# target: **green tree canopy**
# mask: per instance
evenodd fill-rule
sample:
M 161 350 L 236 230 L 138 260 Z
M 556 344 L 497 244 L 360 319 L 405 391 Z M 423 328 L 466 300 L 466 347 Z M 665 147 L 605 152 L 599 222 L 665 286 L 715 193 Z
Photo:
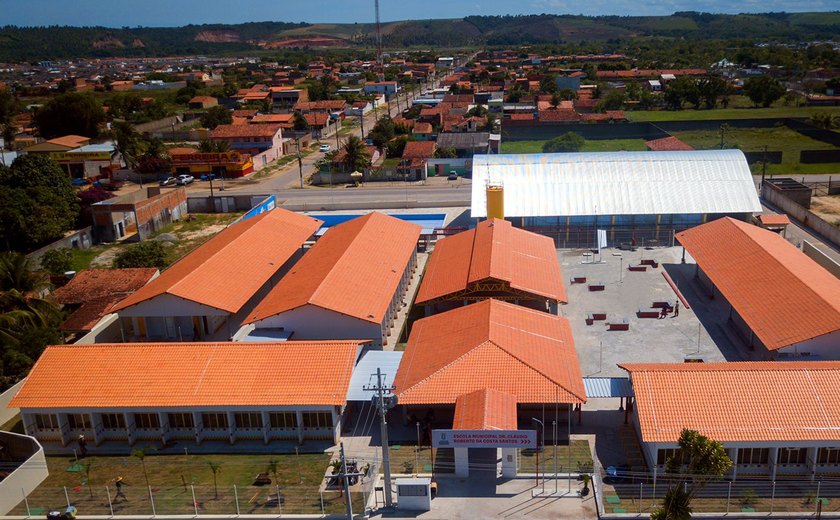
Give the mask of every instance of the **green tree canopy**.
M 92 95 L 69 92 L 55 97 L 39 108 L 35 114 L 35 122 L 41 135 L 47 139 L 68 135 L 79 135 L 92 138 L 98 136 L 99 130 L 98 126 L 105 121 L 105 113 Z
M 785 93 L 785 88 L 775 79 L 769 76 L 760 76 L 747 79 L 744 84 L 743 91 L 756 106 L 768 107 L 773 103 L 782 97 Z
M 345 153 L 343 162 L 345 167 L 349 172 L 361 171 L 370 166 L 370 159 L 366 152 L 365 144 L 358 136 L 352 135 L 348 137 L 343 149 Z
M 700 93 L 696 79 L 686 76 L 680 76 L 668 82 L 664 92 L 665 101 L 668 107 L 674 110 L 681 110 L 684 103 L 689 103 L 698 109 L 700 103 Z
M 552 139 L 543 144 L 543 152 L 547 153 L 570 152 L 577 152 L 581 150 L 585 143 L 584 138 L 575 132 L 568 132 L 560 136 Z
M 114 268 L 148 268 L 152 267 L 162 269 L 168 265 L 169 261 L 169 254 L 163 242 L 149 240 L 128 246 L 125 250 L 117 255 L 114 261 Z
M 39 260 L 42 268 L 46 270 L 51 274 L 57 276 L 72 270 L 73 255 L 69 248 L 57 248 L 45 251 Z
M 208 109 L 201 117 L 200 120 L 202 126 L 211 130 L 222 124 L 232 124 L 232 112 L 223 106 L 218 105 Z

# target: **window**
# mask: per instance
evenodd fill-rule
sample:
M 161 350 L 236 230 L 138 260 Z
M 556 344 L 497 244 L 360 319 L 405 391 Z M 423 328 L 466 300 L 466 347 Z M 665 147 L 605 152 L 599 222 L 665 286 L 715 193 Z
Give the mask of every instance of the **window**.
M 92 427 L 90 416 L 86 414 L 69 414 L 67 417 L 69 426 L 71 430 L 76 430 L 91 429 Z
M 817 461 L 820 464 L 840 464 L 840 448 L 819 448 L 818 452 Z
M 295 412 L 273 412 L 269 414 L 271 428 L 281 429 L 286 428 L 290 429 L 297 428 L 297 418 Z
M 303 415 L 303 423 L 305 428 L 329 428 L 333 426 L 332 415 L 328 412 L 305 412 Z
M 193 415 L 190 413 L 169 413 L 168 416 L 168 421 L 171 428 L 182 429 L 190 429 L 194 428 L 194 424 Z
M 152 413 L 139 413 L 135 414 L 134 413 L 135 425 L 139 429 L 156 429 L 160 427 L 160 423 L 158 414 Z
M 237 428 L 248 429 L 261 429 L 263 426 L 261 413 L 235 413 L 235 423 Z
M 778 454 L 778 464 L 803 464 L 806 462 L 807 454 L 807 448 L 780 448 Z
M 402 485 L 398 487 L 398 496 L 427 496 L 427 487 L 424 485 Z
M 228 429 L 228 419 L 226 413 L 202 413 L 202 421 L 204 428 L 209 429 Z
M 738 464 L 767 464 L 769 459 L 769 448 L 741 448 L 738 452 Z
M 101 416 L 104 429 L 111 430 L 125 429 L 125 418 L 123 414 L 118 414 L 112 413 L 110 414 L 102 414 Z
M 35 421 L 37 429 L 42 430 L 57 429 L 59 428 L 58 419 L 56 415 L 50 414 L 35 414 Z
M 682 458 L 681 450 L 677 448 L 678 449 L 662 449 L 658 450 L 657 459 L 657 465 L 665 465 L 669 459 L 674 459 L 681 464 Z

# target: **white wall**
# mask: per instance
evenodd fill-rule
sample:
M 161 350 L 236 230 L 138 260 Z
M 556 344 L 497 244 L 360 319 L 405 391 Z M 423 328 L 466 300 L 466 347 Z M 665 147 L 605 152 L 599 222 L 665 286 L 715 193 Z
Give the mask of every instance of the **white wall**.
M 376 345 L 381 342 L 381 324 L 368 322 L 311 305 L 306 305 L 301 307 L 267 318 L 256 323 L 256 328 L 283 328 L 288 331 L 294 331 L 293 340 L 361 339 L 372 339 Z
M 808 354 L 827 360 L 840 360 L 840 330 L 835 332 L 777 350 L 775 358 L 781 360 L 785 359 L 778 354 L 789 354 L 793 356 L 804 354 Z M 795 356 L 791 359 L 795 360 Z
M 32 455 L 0 482 L 0 515 L 5 515 L 23 501 L 25 495 L 32 493 L 49 475 L 43 448 L 34 438 L 9 432 L 0 432 L 0 441 L 9 446 L 16 446 L 14 451 L 25 450 L 27 444 L 31 443 Z

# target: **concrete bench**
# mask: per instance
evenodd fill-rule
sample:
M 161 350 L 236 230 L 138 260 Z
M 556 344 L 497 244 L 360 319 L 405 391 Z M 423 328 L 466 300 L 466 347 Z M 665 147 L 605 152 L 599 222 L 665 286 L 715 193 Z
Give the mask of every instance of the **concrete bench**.
M 586 283 L 587 279 L 585 276 L 575 276 L 570 278 L 570 284 L 581 284 Z
M 632 265 L 628 265 L 628 270 L 632 272 L 646 272 L 648 266 L 646 265 L 636 265 L 630 264 Z
M 653 301 L 651 307 L 653 308 L 662 309 L 660 308 L 672 307 L 671 303 L 668 301 Z
M 635 251 L 637 250 L 637 246 L 632 244 L 633 243 L 621 243 L 619 244 L 619 248 L 620 250 L 631 251 Z
M 644 318 L 658 318 L 662 312 L 658 309 L 654 308 L 639 308 L 637 312 L 637 317 L 641 319 Z
M 629 321 L 625 318 L 619 320 L 610 322 L 608 325 L 608 330 L 613 331 L 629 331 Z
M 587 313 L 586 320 L 587 325 L 592 325 L 596 321 L 604 321 L 608 318 L 606 312 L 598 311 L 592 311 Z
M 605 283 L 603 282 L 593 282 L 588 285 L 588 290 L 593 292 L 596 291 L 604 291 L 605 289 Z
M 644 265 L 649 266 L 653 268 L 657 268 L 659 265 L 657 261 L 652 259 L 641 259 L 639 263 L 640 265 Z

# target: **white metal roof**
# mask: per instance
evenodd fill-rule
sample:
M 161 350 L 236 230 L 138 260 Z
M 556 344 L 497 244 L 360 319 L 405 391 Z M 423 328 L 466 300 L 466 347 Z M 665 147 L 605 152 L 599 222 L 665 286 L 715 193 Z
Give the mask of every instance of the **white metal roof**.
M 486 217 L 486 186 L 491 185 L 503 186 L 505 215 L 513 217 L 729 213 L 749 213 L 762 211 L 748 164 L 741 150 L 715 150 L 711 151 L 673 151 L 476 155 L 473 160 L 472 204 L 471 217 Z
M 403 355 L 402 351 L 380 351 L 372 350 L 365 353 L 354 369 L 348 389 L 347 401 L 370 401 L 374 393 L 363 388 L 376 383 L 375 376 L 377 368 L 381 369 L 383 376 L 383 384 L 387 386 L 392 384 Z

